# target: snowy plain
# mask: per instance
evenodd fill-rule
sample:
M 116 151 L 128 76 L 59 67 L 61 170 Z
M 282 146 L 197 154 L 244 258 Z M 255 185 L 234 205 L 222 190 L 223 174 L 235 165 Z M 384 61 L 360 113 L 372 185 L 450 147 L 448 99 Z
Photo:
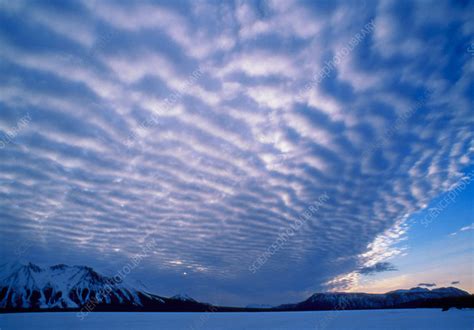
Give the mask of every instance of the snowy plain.
M 82 320 L 77 317 L 75 313 L 38 313 L 0 314 L 0 330 L 19 329 L 122 329 L 131 329 L 135 330 L 148 329 L 187 329 L 191 330 L 204 329 L 344 329 L 450 329 L 474 329 L 474 309 L 466 310 L 451 310 L 444 312 L 438 309 L 401 309 L 397 310 L 328 311 L 298 312 L 256 313 L 114 313 L 92 313 Z

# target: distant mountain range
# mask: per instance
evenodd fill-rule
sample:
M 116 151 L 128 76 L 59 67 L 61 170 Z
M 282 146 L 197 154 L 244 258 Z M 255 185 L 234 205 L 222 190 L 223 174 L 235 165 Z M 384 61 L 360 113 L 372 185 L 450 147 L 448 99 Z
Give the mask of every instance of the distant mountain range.
M 167 298 L 134 288 L 122 282 L 118 282 L 110 277 L 102 276 L 91 268 L 86 266 L 77 266 L 57 265 L 46 268 L 42 268 L 31 263 L 25 265 L 15 263 L 0 265 L 0 312 L 53 311 L 77 311 L 84 314 L 94 311 L 209 311 L 215 312 L 224 311 L 267 311 L 271 312 L 284 311 L 333 310 L 432 307 L 442 308 L 457 307 L 474 307 L 474 296 L 465 291 L 452 287 L 429 290 L 425 288 L 418 287 L 407 290 L 398 290 L 382 294 L 352 293 L 316 293 L 303 302 L 272 307 L 264 305 L 250 305 L 245 308 L 214 306 L 199 302 L 186 295 L 182 294 Z
M 110 310 L 137 311 L 206 311 L 211 305 L 197 302 L 188 296 L 178 295 L 170 298 L 162 297 L 140 290 L 133 288 L 110 277 L 102 276 L 91 268 L 86 266 L 78 266 L 56 265 L 45 269 L 30 263 L 26 265 L 18 264 L 7 264 L 0 266 L 0 311 L 78 310 L 83 312 Z
M 246 306 L 246 308 L 255 309 L 269 309 L 275 307 L 270 305 L 264 304 L 250 304 Z
M 276 307 L 276 309 L 289 310 L 331 310 L 376 309 L 414 307 L 423 307 L 429 303 L 441 302 L 445 299 L 456 299 L 466 297 L 474 298 L 468 292 L 452 287 L 435 289 L 431 290 L 419 287 L 416 287 L 408 290 L 398 290 L 389 292 L 382 294 L 354 293 L 345 293 L 341 292 L 331 293 L 318 293 L 314 294 L 306 300 L 300 303 L 283 305 Z

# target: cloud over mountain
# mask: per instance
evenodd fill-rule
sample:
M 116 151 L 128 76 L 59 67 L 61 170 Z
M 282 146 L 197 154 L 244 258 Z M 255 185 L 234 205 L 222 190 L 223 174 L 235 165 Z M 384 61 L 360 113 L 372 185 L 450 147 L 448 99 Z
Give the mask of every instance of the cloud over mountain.
M 418 286 L 421 287 L 433 287 L 437 286 L 436 283 L 419 283 Z

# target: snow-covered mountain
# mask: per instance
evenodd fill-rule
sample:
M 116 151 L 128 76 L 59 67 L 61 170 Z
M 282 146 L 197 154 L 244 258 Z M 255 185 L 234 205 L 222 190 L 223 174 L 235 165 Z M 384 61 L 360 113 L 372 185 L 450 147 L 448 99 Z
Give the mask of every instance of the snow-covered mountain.
M 317 309 L 360 309 L 383 308 L 397 308 L 415 302 L 421 302 L 432 301 L 438 299 L 446 298 L 469 297 L 470 295 L 468 292 L 452 287 L 429 290 L 426 288 L 417 287 L 406 290 L 399 290 L 388 292 L 384 294 L 352 293 L 336 292 L 318 293 L 314 294 L 305 301 L 295 304 L 282 305 L 277 308 L 282 309 L 294 309 L 298 310 Z
M 111 304 L 128 304 L 142 306 L 141 298 L 145 293 L 139 292 L 123 283 L 118 283 L 112 278 L 102 276 L 89 267 L 83 266 L 70 266 L 59 264 L 45 269 L 31 263 L 26 265 L 15 263 L 0 265 L 0 308 L 77 308 L 92 300 L 100 303 Z
M 97 311 L 210 311 L 249 311 L 245 308 L 229 307 L 217 307 L 207 304 L 198 302 L 185 294 L 176 295 L 170 298 L 158 296 L 103 275 L 86 266 L 68 266 L 63 264 L 42 268 L 31 263 L 27 264 L 12 263 L 0 265 L 0 312 L 45 310 L 45 309 L 61 311 L 66 309 L 84 312 Z M 460 307 L 474 307 L 474 296 L 462 290 L 452 287 L 429 290 L 425 288 L 416 287 L 408 290 L 398 290 L 382 294 L 352 293 L 316 293 L 306 300 L 296 304 L 283 305 L 268 309 L 289 311 L 300 310 L 355 309 L 388 308 L 437 307 L 455 306 Z
M 10 263 L 0 265 L 0 310 L 74 309 L 80 309 L 87 305 L 87 309 L 108 310 L 162 310 L 166 311 L 185 310 L 206 310 L 209 305 L 200 303 L 186 295 L 182 295 L 169 298 L 161 297 L 130 286 L 111 277 L 103 276 L 87 266 L 70 266 L 62 264 L 44 268 L 31 263 L 27 264 Z
M 178 294 L 173 296 L 169 299 L 173 299 L 183 301 L 187 301 L 196 302 L 196 300 L 195 300 L 186 294 Z

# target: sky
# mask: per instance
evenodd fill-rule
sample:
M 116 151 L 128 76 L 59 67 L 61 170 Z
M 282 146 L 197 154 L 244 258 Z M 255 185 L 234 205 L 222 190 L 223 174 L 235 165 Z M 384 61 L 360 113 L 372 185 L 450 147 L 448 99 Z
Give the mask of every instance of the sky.
M 474 37 L 473 2 L 466 1 L 161 1 L 0 1 L 0 258 L 5 261 L 32 262 L 45 266 L 61 263 L 90 266 L 105 275 L 114 275 L 147 247 L 154 246 L 125 279 L 163 297 L 183 292 L 201 301 L 227 305 L 278 304 L 301 301 L 319 290 L 380 292 L 423 285 L 429 288 L 454 285 L 474 293 L 473 272 L 474 124 L 473 107 Z

